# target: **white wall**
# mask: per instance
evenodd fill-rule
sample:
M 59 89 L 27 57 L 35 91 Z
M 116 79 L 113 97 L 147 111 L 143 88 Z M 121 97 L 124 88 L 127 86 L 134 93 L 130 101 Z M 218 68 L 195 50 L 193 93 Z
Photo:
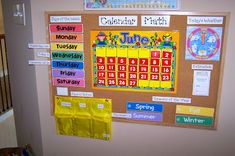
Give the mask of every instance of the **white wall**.
M 34 66 L 28 66 L 28 60 L 33 59 L 34 55 L 32 50 L 28 49 L 27 44 L 33 42 L 32 31 L 31 13 L 31 9 L 30 0 L 3 0 L 3 10 L 7 49 L 8 61 L 12 98 L 16 126 L 17 140 L 19 146 L 23 146 L 26 144 L 31 144 L 38 156 L 42 156 L 42 143 L 40 122 L 39 115 L 39 107 L 37 94 L 36 77 L 36 71 Z M 12 9 L 13 5 L 20 2 L 25 2 L 26 18 L 26 25 L 18 25 L 14 23 Z
M 235 122 L 234 90 L 235 86 L 233 82 L 235 78 L 234 70 L 235 64 L 235 53 L 233 49 L 235 29 L 235 9 L 234 11 L 235 1 L 231 0 L 182 0 L 181 11 L 220 12 L 231 12 L 231 16 L 227 46 L 227 53 L 226 57 L 221 102 L 219 119 L 218 130 L 214 131 L 193 129 L 188 129 L 169 127 L 144 125 L 113 122 L 113 140 L 109 142 L 104 142 L 104 141 L 56 135 L 54 118 L 50 114 L 50 109 L 48 85 L 48 72 L 47 67 L 36 67 L 36 75 L 37 91 L 39 110 L 43 144 L 44 156 L 90 156 L 94 155 L 101 156 L 169 156 L 173 155 L 176 156 L 231 156 L 235 154 L 235 137 L 234 132 L 235 126 Z M 44 11 L 77 11 L 81 10 L 83 6 L 82 1 L 76 0 L 31 0 L 33 39 L 35 43 L 43 43 L 47 42 L 46 35 L 46 27 L 44 15 Z

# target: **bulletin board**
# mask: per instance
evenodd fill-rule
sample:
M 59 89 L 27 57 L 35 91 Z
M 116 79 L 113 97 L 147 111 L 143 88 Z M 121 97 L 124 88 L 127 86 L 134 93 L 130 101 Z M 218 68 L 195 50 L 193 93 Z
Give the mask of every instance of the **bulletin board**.
M 52 111 L 55 105 L 55 98 L 71 99 L 79 97 L 92 99 L 97 98 L 111 99 L 112 103 L 112 120 L 117 121 L 133 123 L 207 129 L 216 129 L 218 116 L 224 64 L 226 35 L 229 13 L 212 13 L 156 12 L 151 11 L 141 12 L 128 11 L 118 12 L 86 11 L 84 12 L 46 12 L 46 20 L 48 31 L 48 41 L 51 46 L 51 65 L 49 69 L 51 101 Z

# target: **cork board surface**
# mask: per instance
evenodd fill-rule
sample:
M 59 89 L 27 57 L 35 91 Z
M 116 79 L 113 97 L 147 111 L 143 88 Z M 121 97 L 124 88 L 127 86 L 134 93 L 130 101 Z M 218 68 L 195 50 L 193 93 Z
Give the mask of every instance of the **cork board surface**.
M 75 62 L 83 62 L 82 69 L 83 73 L 82 80 L 78 86 L 65 84 L 60 84 L 55 75 L 53 75 L 53 71 L 61 72 L 61 67 L 58 63 L 53 66 L 53 62 L 65 61 L 69 62 L 74 60 L 60 60 L 60 58 L 51 58 L 52 65 L 49 68 L 51 96 L 51 104 L 53 109 L 54 103 L 54 97 L 58 95 L 58 87 L 66 88 L 68 94 L 64 97 L 72 97 L 71 92 L 93 93 L 93 97 L 112 99 L 112 113 L 122 113 L 114 115 L 113 121 L 118 121 L 134 123 L 171 126 L 207 129 L 216 129 L 219 109 L 220 91 L 223 72 L 223 68 L 225 49 L 226 30 L 228 19 L 228 13 L 180 13 L 174 12 L 170 13 L 144 12 L 84 12 L 71 12 L 46 12 L 46 18 L 48 33 L 48 41 L 51 45 L 50 53 L 82 53 L 83 57 L 74 57 Z M 200 46 L 208 45 L 202 39 L 209 40 L 208 36 L 211 35 L 213 40 L 209 43 L 217 43 L 214 48 L 218 48 L 214 52 L 206 56 L 197 54 L 193 48 L 197 42 L 193 42 L 195 36 L 204 35 L 202 31 L 206 31 L 206 35 L 200 38 Z M 130 26 L 130 23 L 125 26 L 121 25 L 117 26 L 112 25 L 101 26 L 99 18 L 108 16 L 125 20 L 133 17 L 137 21 L 135 26 Z M 170 17 L 168 26 L 144 26 L 141 24 L 142 16 L 153 17 Z M 222 21 L 215 23 L 188 24 L 188 17 L 198 17 L 209 18 L 218 20 L 222 18 Z M 138 49 L 138 56 L 134 57 L 138 60 L 132 65 L 137 67 L 137 71 L 130 71 L 130 54 L 131 49 Z M 77 16 L 82 19 L 75 22 L 51 21 L 52 17 L 63 17 L 62 16 L 68 17 Z M 163 73 L 163 63 L 165 59 L 163 53 L 170 52 L 170 65 L 168 65 L 170 72 Z M 73 50 L 63 49 L 58 51 L 56 43 L 77 45 L 77 49 Z M 160 63 L 155 64 L 151 62 L 152 57 L 151 52 L 160 50 Z M 141 48 L 145 48 L 149 55 L 143 55 L 143 58 L 147 58 L 147 64 L 141 64 L 140 59 Z M 204 74 L 208 74 L 201 84 L 196 84 L 197 74 Z M 165 45 L 164 36 L 170 35 L 173 45 Z M 104 35 L 108 41 L 99 46 L 98 37 Z M 163 74 L 169 74 L 170 83 L 163 83 Z M 71 30 L 59 30 L 57 26 L 71 26 Z M 147 78 L 140 82 L 140 73 L 147 73 Z M 153 37 L 156 32 L 159 39 L 155 46 Z M 124 56 L 118 54 L 122 49 L 130 53 Z M 151 70 L 155 65 L 160 67 L 158 73 Z M 188 45 L 192 46 L 187 51 L 192 53 L 191 58 L 186 56 Z M 136 72 L 133 82 L 127 77 Z M 129 44 L 125 39 L 128 35 L 133 37 Z M 197 85 L 199 85 L 199 93 L 193 93 L 193 91 Z M 107 55 L 111 46 L 114 55 Z M 52 40 L 57 35 L 66 35 L 58 39 Z M 109 64 L 114 65 L 114 69 L 107 69 Z M 124 73 L 124 77 L 119 77 L 119 72 Z M 102 50 L 105 51 L 102 61 Z M 108 60 L 112 60 L 114 58 L 115 62 L 108 62 Z M 124 64 L 121 63 L 122 59 L 118 58 L 124 58 Z M 64 71 L 74 66 L 70 65 Z M 127 67 L 122 71 L 122 65 Z M 143 71 L 140 71 L 141 65 L 143 65 Z M 158 80 L 158 83 L 149 84 Z M 158 79 L 150 79 L 156 76 Z M 196 68 L 192 70 L 192 65 Z M 209 80 L 209 86 L 203 86 L 208 84 Z M 203 66 L 202 69 L 198 64 Z M 133 35 L 137 35 L 135 39 Z M 98 70 L 98 63 L 100 67 Z M 209 87 L 209 90 L 205 89 Z

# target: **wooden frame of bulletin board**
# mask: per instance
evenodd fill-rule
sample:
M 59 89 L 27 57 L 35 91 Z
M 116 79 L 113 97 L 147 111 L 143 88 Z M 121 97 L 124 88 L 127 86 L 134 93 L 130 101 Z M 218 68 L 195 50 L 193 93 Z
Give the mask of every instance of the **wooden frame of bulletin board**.
M 48 31 L 48 40 L 51 46 L 51 67 L 49 67 L 51 98 L 51 104 L 54 109 L 55 102 L 55 98 L 61 97 L 71 99 L 79 97 L 88 98 L 103 98 L 112 100 L 112 111 L 113 121 L 118 121 L 134 123 L 172 126 L 189 128 L 212 129 L 216 129 L 219 109 L 224 64 L 227 30 L 229 18 L 229 13 L 159 12 L 148 11 L 142 12 L 127 11 L 121 12 L 103 11 L 69 12 L 46 12 L 46 20 Z

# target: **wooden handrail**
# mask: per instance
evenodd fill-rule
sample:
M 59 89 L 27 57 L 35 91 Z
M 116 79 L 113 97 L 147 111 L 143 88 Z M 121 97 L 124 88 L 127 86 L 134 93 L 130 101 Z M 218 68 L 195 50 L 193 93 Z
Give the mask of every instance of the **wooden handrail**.
M 12 108 L 11 92 L 10 89 L 10 83 L 8 71 L 7 55 L 6 44 L 5 38 L 5 34 L 0 34 L 0 114 L 1 114 L 5 112 Z
M 0 34 L 0 39 L 3 38 L 5 38 L 5 34 Z

